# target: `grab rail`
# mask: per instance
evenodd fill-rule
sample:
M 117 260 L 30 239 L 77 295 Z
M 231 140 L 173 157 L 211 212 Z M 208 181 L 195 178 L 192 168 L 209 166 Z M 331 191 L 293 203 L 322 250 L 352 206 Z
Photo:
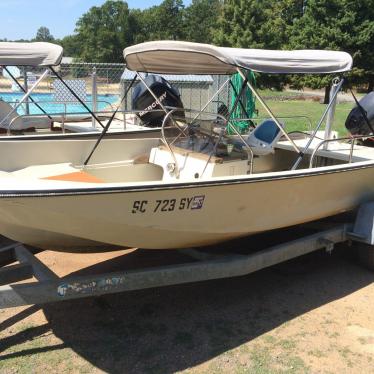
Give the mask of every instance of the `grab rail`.
M 310 131 L 312 127 L 312 122 L 310 118 L 307 116 L 301 115 L 297 115 L 299 116 L 277 116 L 277 118 L 281 120 L 290 119 L 296 119 L 303 118 L 307 120 L 307 124 Z M 269 119 L 269 116 L 262 116 L 260 117 L 256 116 L 258 117 L 244 118 L 239 118 L 231 119 L 230 122 L 250 121 L 260 120 L 264 120 Z
M 172 119 L 172 114 L 176 111 L 181 109 L 179 108 L 174 108 L 167 113 L 164 118 L 161 127 L 161 133 L 162 141 L 168 149 L 172 156 L 174 163 L 174 167 L 171 171 L 175 173 L 177 178 L 179 178 L 179 168 L 176 157 L 173 151 L 171 146 L 166 138 L 164 129 L 168 119 L 170 116 Z M 228 124 L 233 130 L 242 142 L 244 144 L 244 148 L 247 153 L 248 162 L 249 166 L 249 174 L 253 174 L 253 162 L 254 156 L 253 152 L 251 148 L 243 137 L 237 129 L 232 124 Z M 216 147 L 214 147 L 204 168 L 202 176 L 209 162 Z M 223 121 L 227 121 L 222 115 L 218 114 L 214 114 L 217 118 L 221 118 Z M 173 118 L 173 123 L 177 126 L 177 127 L 183 134 L 183 131 Z M 221 133 L 217 142 L 218 143 L 222 137 L 228 137 Z M 171 144 L 175 143 L 175 140 L 179 138 L 181 134 L 178 134 Z M 184 110 L 191 113 L 195 110 Z
M 373 138 L 373 136 L 363 135 L 354 135 L 347 137 L 343 137 L 331 139 L 326 139 L 321 141 L 314 150 L 311 155 L 310 161 L 309 164 L 309 168 L 312 168 L 317 151 L 318 152 L 322 145 L 332 142 L 335 142 L 345 140 L 352 140 L 351 144 L 349 156 L 348 163 L 352 162 L 353 153 L 355 144 L 356 144 L 356 140 Z
M 254 154 L 251 148 L 240 133 L 237 129 L 236 127 L 229 123 L 227 124 L 233 129 L 237 136 L 239 136 L 240 139 L 243 143 L 247 152 L 248 160 L 250 168 L 249 170 L 249 174 L 252 174 L 253 172 L 253 164 Z
M 169 172 L 173 172 L 175 173 L 177 178 L 179 178 L 179 167 L 174 153 L 171 147 L 167 141 L 165 135 L 165 130 L 164 132 L 165 126 L 165 124 L 167 120 L 177 109 L 172 109 L 166 114 L 163 120 L 161 128 L 161 134 L 163 143 L 165 144 L 171 154 L 174 161 L 174 168 L 173 170 L 169 170 Z M 173 123 L 175 123 L 175 122 L 173 119 Z

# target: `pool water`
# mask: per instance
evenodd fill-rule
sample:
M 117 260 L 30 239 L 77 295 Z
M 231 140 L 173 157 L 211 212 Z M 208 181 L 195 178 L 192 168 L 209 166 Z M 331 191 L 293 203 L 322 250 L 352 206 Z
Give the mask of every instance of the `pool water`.
M 35 102 L 49 114 L 66 113 L 84 113 L 88 112 L 80 102 L 74 102 L 60 103 L 54 102 L 54 97 L 53 93 L 35 93 L 31 95 Z M 111 95 L 97 95 L 97 111 L 105 110 L 111 111 L 112 110 L 110 106 L 117 102 L 119 97 L 118 95 Z M 20 92 L 21 93 L 11 92 L 13 93 L 5 92 L 0 92 L 0 99 L 9 103 L 14 106 L 20 101 L 24 94 Z M 40 114 L 44 113 L 34 104 L 30 100 L 29 105 L 29 114 Z M 85 103 L 92 111 L 92 95 L 87 95 Z M 18 114 L 22 115 L 26 113 L 26 104 L 22 104 L 17 110 Z

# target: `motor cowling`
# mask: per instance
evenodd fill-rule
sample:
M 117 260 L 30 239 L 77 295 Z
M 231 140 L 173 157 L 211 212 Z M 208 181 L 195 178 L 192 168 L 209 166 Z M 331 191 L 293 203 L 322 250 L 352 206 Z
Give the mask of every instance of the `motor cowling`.
M 143 83 L 144 82 L 139 82 L 135 87 L 132 94 L 132 109 L 138 111 L 137 115 L 141 120 L 144 126 L 153 127 L 160 127 L 166 114 L 165 113 L 157 102 L 154 97 Z M 149 75 L 143 79 L 146 84 L 152 91 L 158 99 L 159 102 L 165 107 L 182 108 L 181 109 L 172 114 L 175 119 L 184 119 L 183 103 L 182 103 L 178 89 L 172 86 L 167 80 L 160 76 L 156 75 Z
M 374 91 L 373 91 L 363 97 L 359 102 L 360 105 L 365 112 L 368 120 L 371 126 L 371 129 L 368 123 L 363 114 L 361 109 L 357 106 L 353 108 L 346 119 L 345 126 L 349 132 L 353 135 L 369 135 L 373 133 L 372 129 L 374 129 Z

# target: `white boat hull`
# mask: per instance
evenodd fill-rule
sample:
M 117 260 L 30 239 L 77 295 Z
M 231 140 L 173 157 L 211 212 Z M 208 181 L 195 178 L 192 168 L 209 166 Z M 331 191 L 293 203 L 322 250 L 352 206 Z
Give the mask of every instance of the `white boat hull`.
M 59 250 L 67 250 L 81 246 L 83 251 L 98 250 L 95 246 L 104 243 L 110 245 L 156 249 L 178 248 L 208 245 L 230 239 L 302 223 L 337 214 L 357 207 L 360 203 L 374 198 L 374 164 L 364 163 L 277 173 L 273 175 L 259 174 L 231 180 L 219 180 L 190 184 L 174 184 L 172 188 L 161 184 L 140 187 L 120 187 L 63 191 L 53 191 L 52 195 L 45 191 L 22 193 L 3 193 L 0 199 L 0 232 L 12 239 L 34 246 Z

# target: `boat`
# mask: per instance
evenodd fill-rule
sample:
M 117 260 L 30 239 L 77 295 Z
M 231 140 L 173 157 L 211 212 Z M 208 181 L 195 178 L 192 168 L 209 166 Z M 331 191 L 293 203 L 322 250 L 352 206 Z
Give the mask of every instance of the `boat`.
M 0 42 L 0 65 L 4 74 L 13 81 L 13 85 L 24 94 L 20 100 L 14 107 L 4 101 L 0 100 L 0 134 L 8 141 L 18 140 L 21 136 L 24 141 L 30 140 L 61 139 L 98 138 L 109 122 L 106 136 L 115 138 L 122 137 L 130 138 L 151 137 L 159 132 L 159 128 L 143 126 L 135 112 L 129 113 L 116 109 L 108 108 L 99 112 L 93 113 L 89 107 L 80 97 L 64 80 L 57 70 L 63 54 L 63 48 L 52 43 L 40 42 L 27 43 L 13 42 Z M 81 113 L 48 113 L 32 96 L 35 90 L 48 75 L 49 72 L 61 82 L 60 86 L 73 97 L 76 102 L 80 104 L 85 111 Z M 14 68 L 24 66 L 45 69 L 38 79 L 34 75 L 34 81 L 28 92 L 18 81 L 14 73 Z M 17 109 L 28 100 L 39 110 L 40 114 L 19 115 Z M 135 80 L 135 78 L 125 94 L 126 96 Z
M 175 41 L 158 41 L 134 45 L 123 50 L 126 63 L 131 70 L 160 74 L 230 74 L 238 72 L 243 78 L 242 89 L 249 86 L 270 117 L 246 134 L 240 133 L 227 117 L 203 112 L 176 115 L 176 109 L 169 109 L 163 121 L 159 137 L 140 139 L 102 139 L 98 142 L 91 139 L 40 142 L 0 141 L 0 233 L 8 238 L 36 247 L 62 251 L 76 251 L 95 252 L 104 250 L 111 246 L 153 249 L 169 249 L 205 246 L 236 238 L 308 222 L 355 209 L 359 205 L 374 198 L 374 148 L 356 144 L 360 136 L 338 138 L 331 136 L 331 128 L 325 139 L 320 139 L 321 125 L 332 109 L 346 72 L 352 68 L 352 59 L 349 53 L 323 50 L 281 51 L 227 48 L 204 44 Z M 245 76 L 246 70 L 272 74 L 336 74 L 340 76 L 330 103 L 313 131 L 299 134 L 287 133 L 287 122 L 280 122 Z M 163 131 L 166 126 L 174 126 L 179 133 L 171 136 Z

